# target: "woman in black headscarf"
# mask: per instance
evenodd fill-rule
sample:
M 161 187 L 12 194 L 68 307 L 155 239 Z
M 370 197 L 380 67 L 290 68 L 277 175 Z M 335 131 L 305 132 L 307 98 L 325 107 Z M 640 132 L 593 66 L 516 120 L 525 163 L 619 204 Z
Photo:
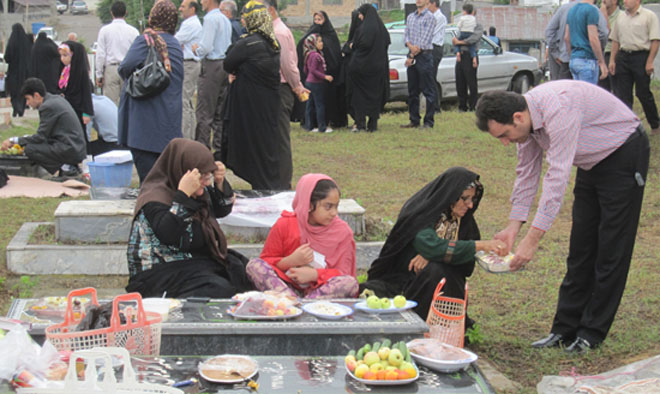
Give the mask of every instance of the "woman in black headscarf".
M 21 94 L 22 85 L 29 74 L 30 58 L 30 50 L 31 44 L 27 35 L 23 27 L 19 22 L 12 26 L 12 32 L 9 38 L 4 55 L 4 59 L 8 66 L 5 82 L 6 84 L 5 88 L 10 94 L 13 111 L 12 116 L 17 116 L 22 117 L 25 109 L 25 99 Z
M 46 88 L 47 92 L 54 94 L 59 93 L 58 82 L 61 70 L 60 55 L 57 45 L 48 37 L 45 32 L 39 33 L 31 51 L 31 76 L 38 78 L 43 82 Z
M 343 64 L 346 65 L 350 64 L 353 48 L 352 50 L 353 41 L 355 37 L 355 33 L 362 23 L 362 19 L 359 16 L 360 14 L 356 8 L 351 15 L 351 23 L 349 29 L 348 39 L 344 44 L 342 48 Z M 341 78 L 343 78 L 344 82 L 346 98 L 346 104 L 347 112 L 353 119 L 355 122 L 356 117 L 354 109 L 351 104 L 352 98 L 352 82 L 348 73 L 348 67 L 342 67 Z M 357 131 L 357 127 L 354 123 L 352 131 Z
M 344 81 L 340 78 L 341 74 L 342 62 L 341 46 L 336 32 L 325 11 L 320 11 L 313 14 L 314 22 L 305 34 L 297 44 L 298 64 L 302 81 L 306 81 L 306 75 L 304 72 L 305 61 L 304 50 L 304 43 L 306 38 L 312 34 L 318 34 L 322 37 L 323 43 L 323 56 L 326 66 L 326 74 L 333 76 L 333 81 L 326 86 L 325 101 L 325 111 L 326 121 L 332 128 L 339 128 L 347 126 L 346 103 L 345 98 Z M 297 119 L 302 119 L 304 112 L 304 106 L 297 103 L 295 110 Z
M 168 144 L 143 182 L 136 204 L 127 252 L 129 275 L 128 292 L 139 292 L 144 297 L 162 296 L 165 291 L 169 297 L 184 298 L 193 296 L 219 298 L 231 298 L 235 293 L 253 289 L 245 273 L 247 258 L 227 248 L 227 241 L 216 219 L 228 215 L 233 208 L 233 191 L 226 179 L 224 165 L 220 162 L 215 162 L 210 151 L 201 143 L 177 137 Z
M 415 300 L 418 304 L 414 310 L 423 319 L 427 318 L 435 289 L 442 278 L 446 278 L 446 282 L 442 290 L 445 296 L 463 299 L 466 280 L 473 272 L 475 263 L 475 253 L 479 251 L 503 253 L 506 247 L 501 240 L 480 241 L 480 233 L 474 215 L 484 192 L 478 175 L 462 167 L 455 167 L 449 169 L 412 196 L 403 206 L 398 218 L 383 247 L 378 258 L 373 262 L 368 272 L 368 281 L 360 285 L 360 290 L 369 289 L 381 297 L 391 297 L 401 293 L 408 299 Z
M 249 1 L 242 10 L 242 15 L 248 34 L 243 36 L 228 50 L 223 66 L 233 80 L 225 103 L 222 151 L 222 159 L 233 172 L 251 184 L 254 190 L 275 190 L 281 187 L 279 168 L 279 154 L 277 149 L 281 135 L 277 131 L 277 115 L 280 111 L 279 87 L 280 83 L 279 67 L 280 47 L 274 35 L 271 18 L 265 5 L 256 1 Z
M 390 44 L 389 34 L 382 21 L 378 15 L 375 8 L 370 4 L 364 4 L 358 8 L 358 18 L 362 19 L 362 23 L 356 31 L 352 44 L 352 53 L 348 69 L 348 73 L 352 86 L 351 99 L 349 105 L 355 113 L 356 127 L 358 131 L 366 129 L 371 132 L 377 130 L 377 121 L 389 95 L 389 64 L 387 51 Z M 368 126 L 365 122 L 368 115 L 369 121 Z
M 58 86 L 64 96 L 76 113 L 80 121 L 83 132 L 94 114 L 91 93 L 92 95 L 92 87 L 89 75 L 89 66 L 86 48 L 81 44 L 74 41 L 66 41 L 59 45 L 60 60 L 64 66 L 60 74 Z M 87 144 L 87 149 L 90 153 L 90 148 L 86 133 L 84 133 Z

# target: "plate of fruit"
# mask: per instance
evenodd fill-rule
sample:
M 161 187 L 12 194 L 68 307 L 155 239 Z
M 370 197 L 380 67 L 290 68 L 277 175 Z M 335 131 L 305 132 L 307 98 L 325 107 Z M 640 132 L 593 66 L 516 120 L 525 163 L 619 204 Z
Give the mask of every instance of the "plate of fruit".
M 365 300 L 358 302 L 354 305 L 355 309 L 370 313 L 390 313 L 402 311 L 413 308 L 417 306 L 417 302 L 408 300 L 402 295 L 398 295 L 391 299 L 386 297 L 382 298 L 372 295 Z
M 362 383 L 369 385 L 403 385 L 413 382 L 419 378 L 419 371 L 412 359 L 405 342 L 398 342 L 392 345 L 390 339 L 386 339 L 381 342 L 376 342 L 372 344 L 366 344 L 358 350 L 351 350 L 345 358 L 345 366 L 348 374 L 354 379 Z
M 231 316 L 238 319 L 263 320 L 279 320 L 293 318 L 299 316 L 303 313 L 302 309 L 293 306 L 288 302 L 273 297 L 265 296 L 254 296 L 243 301 L 239 304 L 228 308 L 226 312 Z
M 353 309 L 348 306 L 336 303 L 325 301 L 316 301 L 318 302 L 307 303 L 302 305 L 302 309 L 306 312 L 320 318 L 332 320 L 337 320 L 350 315 L 353 313 Z
M 4 151 L 0 150 L 0 154 L 8 156 L 20 156 L 24 155 L 24 150 L 20 145 L 16 144 L 15 143 L 12 147 L 7 150 Z

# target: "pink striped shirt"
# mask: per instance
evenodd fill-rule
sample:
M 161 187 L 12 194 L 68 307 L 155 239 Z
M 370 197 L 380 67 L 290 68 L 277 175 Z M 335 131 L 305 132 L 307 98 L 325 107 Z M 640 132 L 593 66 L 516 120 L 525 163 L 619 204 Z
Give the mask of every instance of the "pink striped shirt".
M 544 152 L 548 167 L 543 180 L 542 194 L 532 226 L 545 231 L 550 228 L 560 209 L 573 165 L 585 170 L 589 170 L 621 146 L 640 124 L 639 118 L 620 100 L 596 85 L 581 81 L 561 80 L 542 84 L 524 95 L 529 108 L 533 131 L 527 141 L 518 144 L 518 164 L 516 168 L 517 177 L 515 181 L 511 199 L 512 207 L 510 219 L 526 222 L 537 192 L 542 169 Z

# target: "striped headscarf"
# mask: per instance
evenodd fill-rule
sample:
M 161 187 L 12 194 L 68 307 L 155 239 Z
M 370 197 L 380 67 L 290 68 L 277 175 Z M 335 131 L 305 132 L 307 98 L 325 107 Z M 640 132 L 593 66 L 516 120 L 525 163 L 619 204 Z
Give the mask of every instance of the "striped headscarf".
M 264 4 L 254 0 L 250 0 L 242 9 L 242 18 L 245 20 L 246 28 L 249 34 L 255 32 L 262 35 L 277 52 L 280 49 L 279 44 L 274 34 L 272 20 L 267 8 Z

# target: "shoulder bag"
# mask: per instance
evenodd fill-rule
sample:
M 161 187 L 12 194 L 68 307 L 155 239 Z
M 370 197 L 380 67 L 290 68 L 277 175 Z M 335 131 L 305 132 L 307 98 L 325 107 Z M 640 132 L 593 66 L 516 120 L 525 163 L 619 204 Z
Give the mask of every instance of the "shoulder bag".
M 136 99 L 146 99 L 157 95 L 163 92 L 169 85 L 170 81 L 170 77 L 162 61 L 158 52 L 155 47 L 153 40 L 148 34 L 145 34 L 145 40 L 147 41 L 148 51 L 145 61 L 137 70 L 132 73 L 126 81 L 126 92 L 132 97 Z

